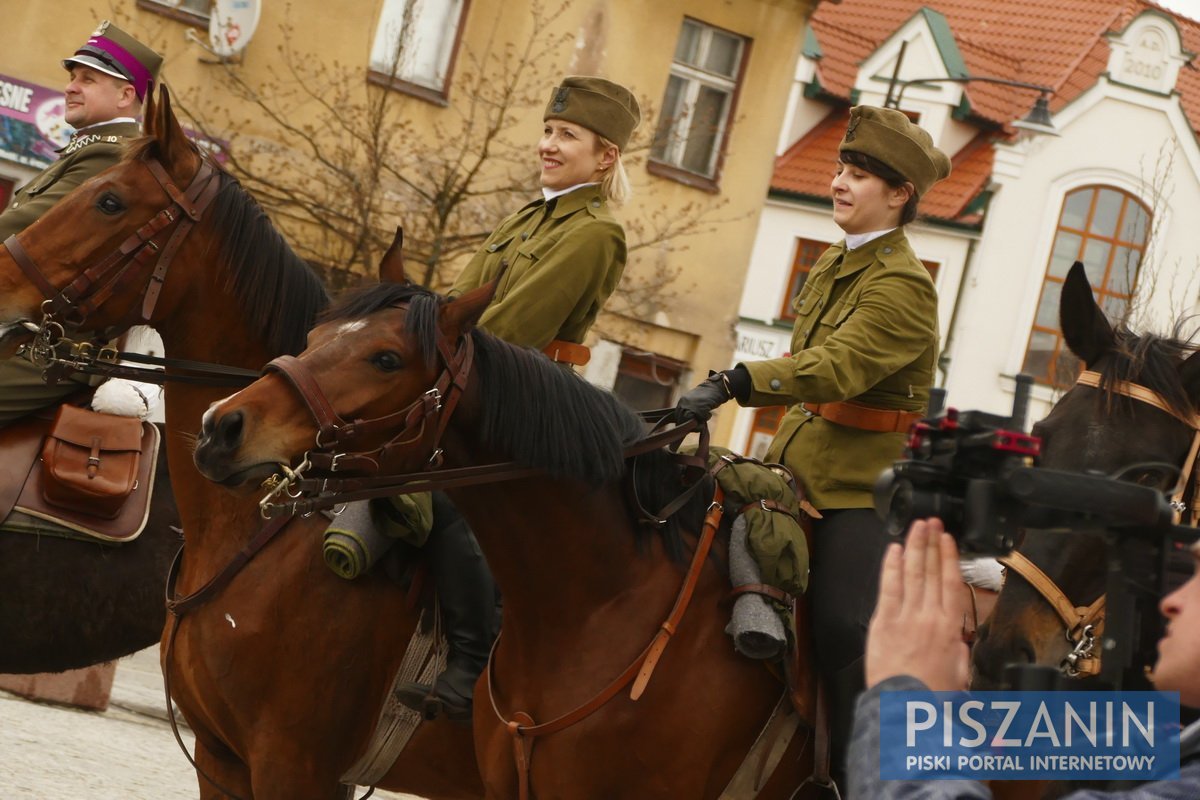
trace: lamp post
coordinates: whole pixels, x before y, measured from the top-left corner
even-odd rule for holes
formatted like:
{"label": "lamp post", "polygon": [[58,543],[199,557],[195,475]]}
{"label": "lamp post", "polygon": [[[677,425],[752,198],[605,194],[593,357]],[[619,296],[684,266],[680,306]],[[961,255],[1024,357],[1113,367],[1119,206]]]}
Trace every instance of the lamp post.
{"label": "lamp post", "polygon": [[[965,84],[973,82],[984,82],[1038,91],[1039,95],[1033,107],[1025,117],[1012,123],[1015,128],[1058,137],[1061,133],[1053,126],[1048,105],[1048,98],[1055,91],[1050,87],[1019,81],[989,77],[940,77],[899,80],[894,76],[890,82],[884,106],[898,110],[905,90],[909,85],[918,84],[951,83]],[[899,87],[894,96],[893,91]]]}

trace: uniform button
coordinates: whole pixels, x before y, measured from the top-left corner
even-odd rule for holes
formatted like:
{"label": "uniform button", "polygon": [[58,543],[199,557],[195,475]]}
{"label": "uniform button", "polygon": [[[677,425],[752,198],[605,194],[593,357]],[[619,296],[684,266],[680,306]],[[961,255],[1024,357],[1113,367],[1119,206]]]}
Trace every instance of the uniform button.
{"label": "uniform button", "polygon": [[528,239],[530,234],[527,232],[523,232],[520,236],[521,240],[524,241]]}
{"label": "uniform button", "polygon": [[497,244],[493,244],[488,247],[488,251],[491,252],[495,252],[499,249]]}
{"label": "uniform button", "polygon": [[502,268],[506,268],[509,264],[509,260],[507,258],[503,258],[501,262],[500,263]]}
{"label": "uniform button", "polygon": [[782,384],[780,380],[776,378],[771,380],[769,384],[771,389],[777,391],[782,388]]}
{"label": "uniform button", "polygon": [[810,330],[811,329],[806,329],[801,332],[802,337],[806,338],[809,336]]}
{"label": "uniform button", "polygon": [[590,202],[593,207],[598,208],[601,204],[599,200],[598,199],[594,199]]}
{"label": "uniform button", "polygon": [[885,246],[882,250],[882,251],[885,255],[890,254],[893,252],[893,248],[890,246]]}

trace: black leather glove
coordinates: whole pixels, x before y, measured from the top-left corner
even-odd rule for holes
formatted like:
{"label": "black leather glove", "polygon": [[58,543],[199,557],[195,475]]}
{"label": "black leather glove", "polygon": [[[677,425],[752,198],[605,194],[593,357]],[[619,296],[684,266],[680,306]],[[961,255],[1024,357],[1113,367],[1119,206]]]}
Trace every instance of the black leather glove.
{"label": "black leather glove", "polygon": [[680,397],[674,415],[676,424],[682,424],[690,420],[705,422],[710,418],[713,410],[731,399],[733,395],[728,379],[724,373],[710,371],[709,377],[703,382]]}

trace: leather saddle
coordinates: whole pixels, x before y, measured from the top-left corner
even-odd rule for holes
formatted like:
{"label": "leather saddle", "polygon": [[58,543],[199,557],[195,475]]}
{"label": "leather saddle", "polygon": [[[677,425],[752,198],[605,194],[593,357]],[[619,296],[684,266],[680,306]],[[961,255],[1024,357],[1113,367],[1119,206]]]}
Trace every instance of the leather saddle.
{"label": "leather saddle", "polygon": [[50,407],[0,429],[0,528],[7,532],[23,532],[99,541],[114,544],[132,541],[143,531],[148,517],[161,437],[156,426],[136,419],[100,414],[80,406],[77,398],[59,407]]}

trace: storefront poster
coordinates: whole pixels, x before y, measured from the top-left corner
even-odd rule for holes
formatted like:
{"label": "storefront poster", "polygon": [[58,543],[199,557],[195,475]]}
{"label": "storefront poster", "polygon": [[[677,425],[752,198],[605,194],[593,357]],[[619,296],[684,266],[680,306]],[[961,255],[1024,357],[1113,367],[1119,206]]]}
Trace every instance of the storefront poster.
{"label": "storefront poster", "polygon": [[64,120],[65,104],[62,90],[39,86],[10,76],[0,75],[0,157],[31,167],[42,168],[53,162],[57,157],[56,151],[67,143],[73,130]]}

